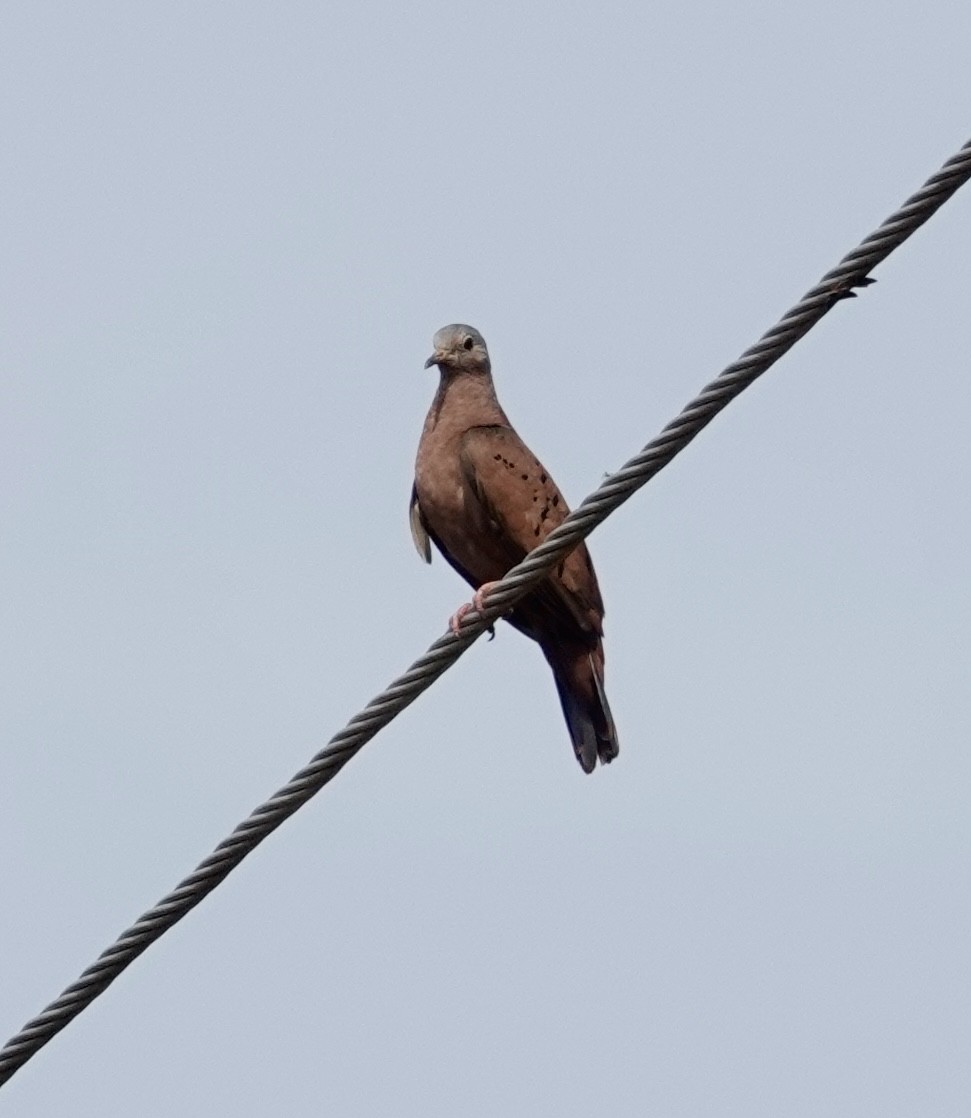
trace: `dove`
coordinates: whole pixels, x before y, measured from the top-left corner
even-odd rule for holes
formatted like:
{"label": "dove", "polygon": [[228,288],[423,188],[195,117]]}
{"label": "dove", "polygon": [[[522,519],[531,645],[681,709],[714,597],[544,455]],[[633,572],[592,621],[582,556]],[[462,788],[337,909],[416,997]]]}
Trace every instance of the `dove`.
{"label": "dove", "polygon": [[[563,521],[570,510],[552,477],[515,431],[497,399],[486,342],[476,328],[455,323],[436,332],[425,368],[438,367],[440,380],[420,437],[410,504],[410,525],[416,548],[426,562],[432,562],[431,541],[447,561],[476,591],[472,602],[460,607],[449,623],[457,634],[462,616],[471,608],[481,610],[487,590]],[[604,688],[603,602],[588,549],[582,541],[540,584],[514,605],[504,619],[539,644],[550,666],[577,760],[586,774],[619,755],[618,738]]]}

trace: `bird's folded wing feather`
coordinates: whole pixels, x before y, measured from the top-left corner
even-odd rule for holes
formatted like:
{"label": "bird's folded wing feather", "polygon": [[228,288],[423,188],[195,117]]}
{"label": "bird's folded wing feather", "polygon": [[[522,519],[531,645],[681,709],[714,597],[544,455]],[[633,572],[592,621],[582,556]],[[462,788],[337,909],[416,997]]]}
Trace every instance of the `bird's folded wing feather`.
{"label": "bird's folded wing feather", "polygon": [[[464,476],[480,510],[480,523],[477,527],[485,546],[502,549],[507,569],[519,562],[565,519],[569,509],[559,490],[540,462],[511,428],[503,426],[472,427],[461,441],[461,463]],[[554,569],[552,576],[532,593],[551,615],[563,620],[564,606],[572,621],[585,633],[599,632],[603,604],[585,545],[581,544]]]}
{"label": "bird's folded wing feather", "polygon": [[417,487],[413,484],[411,492],[409,511],[409,520],[412,537],[416,548],[419,554],[427,563],[431,563],[432,558],[430,536],[422,514],[418,498]]}

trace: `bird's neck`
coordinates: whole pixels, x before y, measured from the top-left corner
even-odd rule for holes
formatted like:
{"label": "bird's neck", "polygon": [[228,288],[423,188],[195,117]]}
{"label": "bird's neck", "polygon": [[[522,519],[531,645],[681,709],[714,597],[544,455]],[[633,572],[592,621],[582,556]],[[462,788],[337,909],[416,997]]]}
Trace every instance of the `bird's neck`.
{"label": "bird's neck", "polygon": [[428,416],[426,429],[433,429],[441,423],[458,420],[467,425],[508,425],[508,420],[497,399],[491,375],[480,372],[449,372],[442,375],[437,392]]}

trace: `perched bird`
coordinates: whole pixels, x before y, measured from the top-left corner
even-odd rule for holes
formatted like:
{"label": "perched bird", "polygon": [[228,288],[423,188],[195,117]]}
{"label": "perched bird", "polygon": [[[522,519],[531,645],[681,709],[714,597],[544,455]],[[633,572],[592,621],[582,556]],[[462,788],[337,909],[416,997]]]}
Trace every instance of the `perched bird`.
{"label": "perched bird", "polygon": [[[474,606],[480,610],[491,582],[497,581],[563,521],[569,510],[553,479],[516,433],[497,400],[485,341],[476,329],[457,323],[440,329],[433,338],[434,352],[424,367],[438,366],[440,382],[419,442],[410,510],[411,530],[417,549],[426,562],[431,562],[431,539],[445,558],[477,590],[473,602],[462,607],[450,621],[456,633],[463,614]],[[539,586],[515,604],[506,620],[539,644],[551,667],[577,759],[585,772],[592,773],[598,759],[607,764],[619,754],[618,739],[604,689],[603,603],[588,549],[581,542]]]}

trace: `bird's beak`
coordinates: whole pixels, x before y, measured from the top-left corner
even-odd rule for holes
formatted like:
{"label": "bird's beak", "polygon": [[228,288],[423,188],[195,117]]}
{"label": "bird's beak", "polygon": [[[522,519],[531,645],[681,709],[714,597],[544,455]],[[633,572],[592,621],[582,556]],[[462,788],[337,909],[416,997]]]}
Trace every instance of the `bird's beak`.
{"label": "bird's beak", "polygon": [[436,350],[425,363],[425,368],[429,369],[436,364],[441,364],[449,355],[443,350]]}

